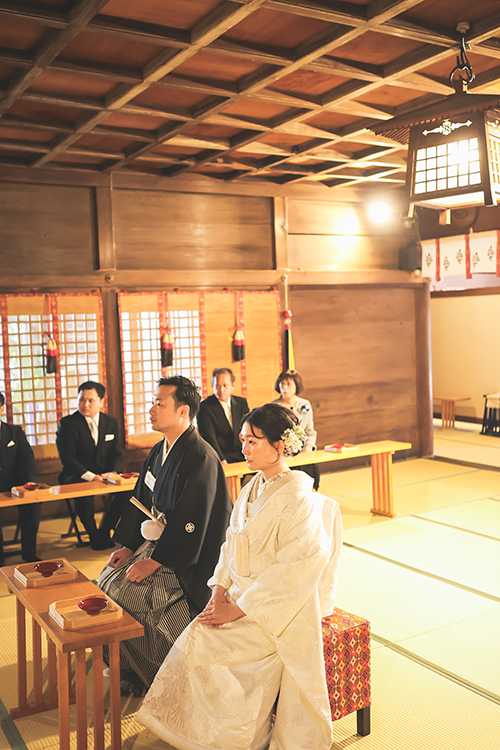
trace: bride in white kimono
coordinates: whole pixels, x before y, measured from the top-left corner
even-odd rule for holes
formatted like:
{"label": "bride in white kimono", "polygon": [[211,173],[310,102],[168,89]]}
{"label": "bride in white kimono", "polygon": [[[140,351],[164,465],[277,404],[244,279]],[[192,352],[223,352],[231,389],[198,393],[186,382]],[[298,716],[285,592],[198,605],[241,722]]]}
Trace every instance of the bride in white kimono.
{"label": "bride in white kimono", "polygon": [[208,605],[178,638],[152,684],[136,720],[178,750],[265,750],[329,750],[332,740],[331,716],[325,674],[321,626],[321,619],[333,611],[339,555],[342,543],[342,526],[337,502],[311,490],[313,479],[303,472],[289,471],[285,458],[302,450],[305,436],[292,411],[276,404],[269,404],[250,411],[241,428],[242,450],[249,467],[258,472],[237,499],[216,570],[207,584],[214,590]]}

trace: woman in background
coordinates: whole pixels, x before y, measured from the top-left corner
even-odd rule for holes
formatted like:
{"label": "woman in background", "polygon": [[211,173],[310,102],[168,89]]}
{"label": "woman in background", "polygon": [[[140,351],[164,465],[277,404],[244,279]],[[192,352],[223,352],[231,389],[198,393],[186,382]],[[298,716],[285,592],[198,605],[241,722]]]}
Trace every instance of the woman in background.
{"label": "woman in background", "polygon": [[258,472],[239,494],[216,569],[208,584],[214,592],[206,608],[178,638],[153,683],[138,714],[137,721],[179,750],[264,750],[270,741],[269,750],[329,750],[332,739],[331,717],[325,673],[321,620],[333,611],[339,555],[342,544],[342,528],[338,504],[330,498],[311,492],[312,479],[301,472],[290,472],[285,456],[297,454],[303,447],[303,434],[292,411],[273,403],[254,409],[245,417],[241,429],[242,451],[249,467]]}
{"label": "woman in background", "polygon": [[[316,450],[316,441],[317,433],[314,428],[312,406],[308,400],[300,397],[299,395],[303,390],[303,382],[299,374],[293,370],[285,370],[278,377],[275,386],[275,391],[280,394],[280,398],[271,403],[280,404],[292,410],[297,417],[299,424],[305,432],[306,439],[303,451],[312,451]],[[294,469],[303,471],[313,478],[314,482],[313,487],[316,491],[319,487],[320,476],[318,464],[309,464],[307,465],[295,466]]]}

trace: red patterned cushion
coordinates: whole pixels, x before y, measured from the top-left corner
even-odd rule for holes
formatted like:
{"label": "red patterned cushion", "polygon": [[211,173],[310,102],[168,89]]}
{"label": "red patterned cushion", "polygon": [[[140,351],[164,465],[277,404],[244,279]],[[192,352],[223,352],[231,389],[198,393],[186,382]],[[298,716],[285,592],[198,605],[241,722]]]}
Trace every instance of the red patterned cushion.
{"label": "red patterned cushion", "polygon": [[370,623],[366,620],[336,608],[331,615],[323,619],[322,624],[325,666],[332,718],[335,721],[350,713],[366,707],[370,705]]}

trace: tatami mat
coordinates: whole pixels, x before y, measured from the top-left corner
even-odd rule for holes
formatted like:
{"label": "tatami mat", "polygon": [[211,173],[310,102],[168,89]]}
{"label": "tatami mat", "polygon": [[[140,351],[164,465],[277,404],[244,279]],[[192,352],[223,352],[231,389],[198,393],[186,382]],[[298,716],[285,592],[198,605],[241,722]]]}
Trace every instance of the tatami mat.
{"label": "tatami mat", "polygon": [[400,563],[420,569],[426,572],[491,595],[500,598],[500,546],[498,542],[427,522],[417,518],[405,518],[374,526],[347,530],[345,537],[346,542]]}
{"label": "tatami mat", "polygon": [[493,499],[486,499],[465,504],[432,511],[425,513],[419,513],[417,517],[427,519],[439,523],[446,524],[467,530],[474,533],[494,537],[500,540],[500,502]]}
{"label": "tatami mat", "polygon": [[[488,655],[500,633],[500,602],[460,587],[480,590],[500,599],[500,523],[500,489],[500,473],[432,460],[419,459],[394,463],[395,504],[398,515],[417,514],[423,517],[401,517],[392,520],[371,515],[371,471],[369,467],[322,476],[320,491],[337,498],[343,512],[346,546],[342,557],[337,606],[370,620],[375,639],[372,643],[372,733],[364,739],[356,735],[356,718],[354,714],[334,723],[334,750],[346,750],[354,745],[371,750],[488,750],[496,747],[500,728],[500,705],[491,698],[499,689],[500,657]],[[0,640],[0,698],[5,704],[1,715],[0,750],[58,750],[58,721],[56,710],[12,722],[7,710],[17,704],[15,638]],[[43,521],[38,540],[42,558],[66,556],[90,578],[97,578],[110,552],[98,553],[59,536],[67,527],[67,520]],[[136,724],[134,717],[140,700],[122,696],[123,750],[170,750],[167,745]],[[0,619],[5,632],[15,633],[15,597],[0,597]],[[71,750],[76,750],[75,711],[73,706]],[[89,714],[89,748],[92,744],[91,718]],[[22,561],[19,556],[8,559],[11,564]],[[439,673],[428,668],[427,662],[434,664]],[[457,587],[436,577],[459,583]]]}
{"label": "tatami mat", "polygon": [[498,646],[500,630],[500,611],[496,611],[419,636],[402,641],[400,645],[423,658],[462,678],[468,682],[473,683],[497,696],[500,703],[500,650]]}
{"label": "tatami mat", "polygon": [[368,556],[363,552],[345,547],[343,551],[337,594],[337,606],[350,612],[361,614],[370,621],[373,633],[391,641],[398,641],[438,629],[491,612],[500,611],[500,604],[480,596],[470,593],[391,563]]}
{"label": "tatami mat", "polygon": [[437,458],[442,457],[447,459],[500,468],[500,437],[479,434],[482,426],[456,422],[455,428],[447,430],[434,429],[434,454]]}
{"label": "tatami mat", "polygon": [[491,750],[497,747],[500,734],[500,706],[386,648],[374,650],[372,656],[372,733],[364,738],[356,736],[356,720],[353,714],[334,723],[334,744],[331,750],[345,750],[354,747],[364,750]]}

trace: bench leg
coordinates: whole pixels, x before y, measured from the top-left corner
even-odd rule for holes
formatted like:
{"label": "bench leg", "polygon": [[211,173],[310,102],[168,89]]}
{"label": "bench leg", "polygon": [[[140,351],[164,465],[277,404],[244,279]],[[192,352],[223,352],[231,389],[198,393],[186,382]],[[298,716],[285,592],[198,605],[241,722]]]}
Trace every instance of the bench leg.
{"label": "bench leg", "polygon": [[391,518],[395,517],[393,505],[393,490],[392,467],[392,453],[386,453],[374,454],[371,456],[372,478],[372,485],[373,507],[370,509],[372,514],[382,515]]}
{"label": "bench leg", "polygon": [[362,736],[366,736],[370,733],[371,729],[370,718],[370,706],[357,710],[357,734]]}

